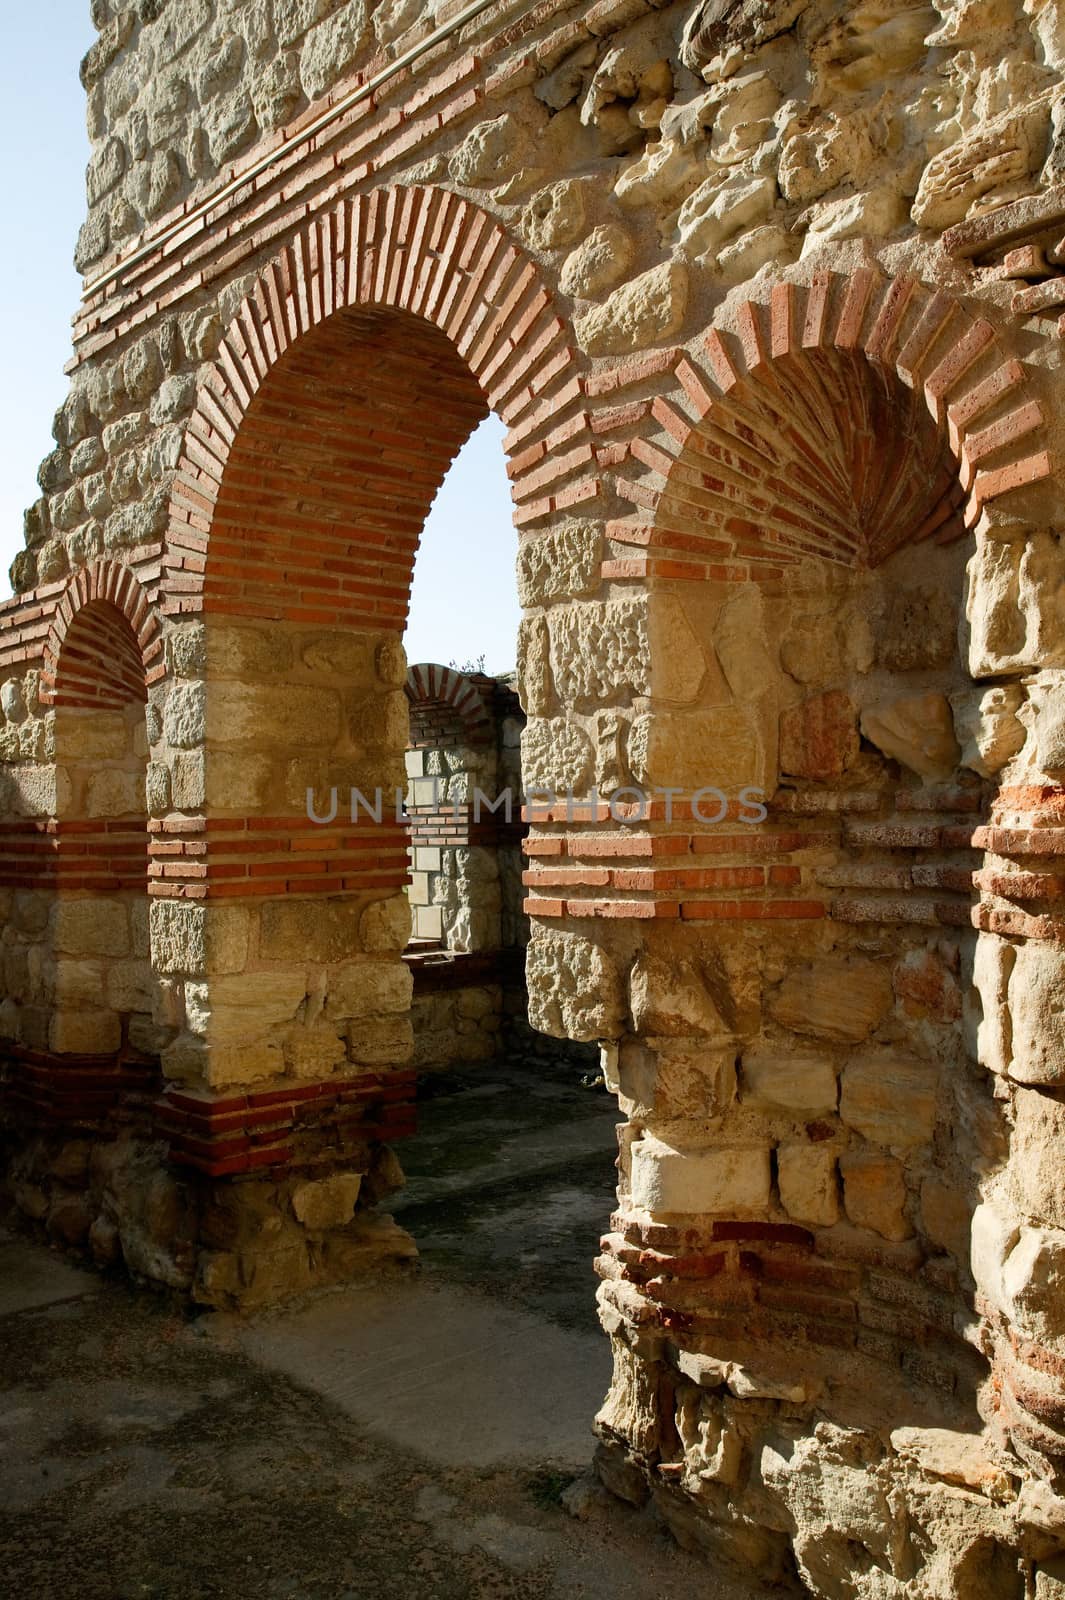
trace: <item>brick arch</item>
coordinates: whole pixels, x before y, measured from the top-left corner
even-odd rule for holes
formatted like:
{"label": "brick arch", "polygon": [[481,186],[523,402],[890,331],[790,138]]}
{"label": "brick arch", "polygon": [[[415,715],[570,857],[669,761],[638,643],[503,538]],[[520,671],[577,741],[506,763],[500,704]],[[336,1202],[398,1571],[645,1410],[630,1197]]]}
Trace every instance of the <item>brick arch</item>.
{"label": "brick arch", "polygon": [[[488,213],[442,189],[390,188],[354,198],[307,225],[263,270],[224,334],[216,359],[201,383],[170,500],[168,594],[178,611],[229,611],[389,627],[403,623],[414,545],[435,490],[461,444],[490,408],[505,421],[515,523],[520,528],[540,525],[562,508],[593,498],[599,489],[591,430],[569,336],[533,263]],[[370,480],[402,506],[391,516]],[[254,519],[258,571],[247,544]],[[280,440],[288,463],[277,464]]]}
{"label": "brick arch", "polygon": [[42,703],[91,709],[121,709],[133,701],[146,702],[149,685],[161,678],[163,645],[158,619],[140,582],[129,568],[117,562],[96,562],[74,574],[58,605],[44,646],[41,691]]}
{"label": "brick arch", "polygon": [[[728,327],[712,327],[697,356],[677,355],[672,393],[660,393],[650,408],[662,434],[631,444],[636,469],[620,476],[618,488],[643,514],[609,525],[613,538],[657,552],[625,569],[694,579],[707,575],[773,580],[787,564],[809,556],[847,565],[877,565],[907,541],[933,537],[943,542],[973,527],[988,503],[1051,474],[1042,413],[1019,362],[1004,352],[989,321],[972,317],[954,296],[929,290],[912,277],[886,279],[869,267],[848,275],[818,272],[809,287],[780,282],[765,305],[747,299],[732,310]],[[895,451],[876,448],[884,437],[900,442]]]}
{"label": "brick arch", "polygon": [[437,713],[453,727],[460,728],[469,742],[475,746],[492,742],[493,726],[491,712],[478,683],[469,675],[439,664],[425,663],[412,666],[408,672],[405,692],[411,707],[412,737],[418,738],[417,720],[419,712],[426,714],[426,719],[436,721],[432,714]]}

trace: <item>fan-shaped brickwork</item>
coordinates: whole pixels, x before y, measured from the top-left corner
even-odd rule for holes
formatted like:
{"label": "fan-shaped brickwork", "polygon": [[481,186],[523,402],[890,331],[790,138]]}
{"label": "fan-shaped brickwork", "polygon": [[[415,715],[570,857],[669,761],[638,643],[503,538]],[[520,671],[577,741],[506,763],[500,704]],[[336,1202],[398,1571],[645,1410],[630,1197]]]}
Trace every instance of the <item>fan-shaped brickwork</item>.
{"label": "fan-shaped brickwork", "polygon": [[441,665],[425,663],[412,667],[408,673],[406,692],[411,708],[411,748],[430,748],[438,744],[453,742],[450,735],[455,734],[464,742],[474,745],[489,744],[493,736],[493,723],[490,709],[479,687],[469,675]]}
{"label": "fan-shaped brickwork", "polygon": [[132,703],[145,703],[148,685],[162,672],[162,643],[157,619],[152,613],[146,596],[131,571],[118,563],[98,563],[76,573],[60,603],[45,649],[41,699],[53,705],[91,709],[122,709]]}
{"label": "fan-shaped brickwork", "polygon": [[987,502],[1049,474],[1049,456],[1041,446],[1042,410],[1028,393],[1021,364],[1004,356],[987,321],[972,318],[952,296],[930,293],[913,279],[885,280],[869,268],[845,277],[823,272],[808,288],[780,283],[765,306],[748,300],[737,308],[730,328],[710,331],[699,363],[682,357],[675,366],[682,396],[657,399],[653,408],[670,441],[669,453],[656,443],[634,441],[631,454],[652,471],[639,482],[618,487],[653,513],[654,529],[613,525],[616,538],[724,564],[732,576],[774,577],[785,564],[810,557],[848,565],[877,565],[907,542],[929,538],[948,540],[975,523]]}

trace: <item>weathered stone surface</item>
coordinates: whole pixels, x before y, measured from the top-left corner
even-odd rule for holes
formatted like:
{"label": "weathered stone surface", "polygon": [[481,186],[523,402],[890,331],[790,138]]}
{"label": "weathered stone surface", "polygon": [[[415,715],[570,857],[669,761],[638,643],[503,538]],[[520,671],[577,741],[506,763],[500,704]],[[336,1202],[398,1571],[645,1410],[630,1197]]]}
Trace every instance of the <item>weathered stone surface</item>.
{"label": "weathered stone surface", "polygon": [[935,1070],[921,1061],[902,1059],[889,1051],[850,1058],[845,1066],[841,1082],[840,1115],[843,1122],[873,1142],[893,1148],[927,1143],[931,1138],[935,1123],[937,1078]]}
{"label": "weathered stone surface", "polygon": [[592,743],[579,727],[563,718],[542,719],[530,718],[522,734],[522,765],[526,790],[534,787],[564,797],[568,789],[576,795],[584,794],[592,774],[594,755]]}
{"label": "weathered stone surface", "polygon": [[763,1146],[721,1147],[711,1150],[679,1149],[647,1133],[632,1148],[632,1203],[656,1215],[715,1213],[725,1211],[732,1214],[761,1209],[768,1205],[770,1185],[769,1150]]}
{"label": "weathered stone surface", "polygon": [[1021,749],[1025,740],[1025,730],[1017,716],[1024,697],[1019,685],[1007,684],[987,689],[962,691],[950,696],[956,734],[961,746],[960,764],[986,778],[994,777]]}
{"label": "weathered stone surface", "polygon": [[819,1226],[832,1226],[839,1220],[839,1188],[835,1152],[830,1148],[797,1142],[778,1145],[776,1154],[777,1176],[781,1203],[790,1218],[803,1224]]}
{"label": "weathered stone surface", "polygon": [[626,273],[633,259],[634,247],[630,233],[618,223],[605,223],[593,228],[566,258],[560,276],[560,286],[563,292],[577,299],[596,299],[614,287]]}
{"label": "weathered stone surface", "polygon": [[741,1098],[744,1105],[752,1109],[804,1118],[835,1113],[838,1093],[835,1069],[831,1061],[822,1057],[793,1055],[776,1055],[757,1053],[743,1056],[741,1072]]}
{"label": "weathered stone surface", "polygon": [[873,1151],[844,1152],[840,1159],[840,1168],[843,1180],[844,1204],[848,1219],[858,1227],[871,1230],[892,1241],[901,1241],[911,1236],[913,1230],[904,1213],[906,1190],[903,1165],[892,1157]]}
{"label": "weathered stone surface", "polygon": [[865,707],[861,716],[861,732],[886,755],[930,781],[943,781],[954,772],[960,756],[948,702],[942,694],[929,693]]}
{"label": "weathered stone surface", "polygon": [[529,1019],[532,1026],[554,1037],[582,1040],[613,1039],[622,1033],[624,1006],[621,980],[613,962],[602,948],[575,934],[562,934],[537,928],[526,953],[526,973],[529,995]]}
{"label": "weathered stone surface", "polygon": [[1021,1082],[1059,1088],[1065,1083],[1065,1037],[1062,1024],[1062,1013],[1065,1008],[1065,953],[1055,944],[1045,944],[1032,941],[1012,948],[1013,960],[1008,979],[1007,998],[1011,1030],[1010,1076]]}
{"label": "weathered stone surface", "polygon": [[524,539],[519,546],[517,572],[519,601],[523,606],[548,605],[558,601],[592,594],[599,586],[603,544],[601,524],[589,521],[571,521],[542,534]]}
{"label": "weathered stone surface", "polygon": [[893,999],[890,973],[877,963],[860,957],[829,957],[796,969],[787,977],[769,1003],[769,1012],[775,1022],[796,1032],[842,1043],[862,1041],[873,1032],[889,1011]]}
{"label": "weathered stone surface", "polygon": [[831,691],[806,700],[782,713],[780,728],[780,764],[782,773],[826,782],[838,779],[857,756],[859,747],[856,709],[848,696],[838,691]]}
{"label": "weathered stone surface", "polygon": [[292,1209],[298,1221],[313,1232],[343,1226],[351,1220],[362,1182],[362,1175],[351,1173],[337,1173],[325,1178],[310,1181],[297,1185],[291,1196]]}
{"label": "weathered stone surface", "polygon": [[577,316],[574,325],[576,337],[586,352],[593,356],[622,354],[659,344],[676,334],[682,324],[687,302],[687,270],[681,263],[667,262],[644,273],[613,291],[600,307]]}
{"label": "weathered stone surface", "polygon": [[723,1035],[727,1032],[695,963],[684,960],[668,961],[646,954],[639,957],[629,976],[629,1008],[636,1033],[656,1036]]}

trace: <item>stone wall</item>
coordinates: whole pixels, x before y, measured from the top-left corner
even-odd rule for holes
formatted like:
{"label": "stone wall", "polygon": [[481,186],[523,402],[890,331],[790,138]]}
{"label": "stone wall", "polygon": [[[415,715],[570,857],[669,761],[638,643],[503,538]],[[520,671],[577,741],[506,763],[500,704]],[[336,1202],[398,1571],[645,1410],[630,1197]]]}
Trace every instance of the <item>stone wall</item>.
{"label": "stone wall", "polygon": [[[5,1128],[27,1210],[86,1191],[135,1271],[179,1280],[215,1304],[265,1299],[407,1248],[374,1206],[397,1178],[385,1145],[409,1123],[411,1033],[403,829],[394,821],[309,820],[304,795],[402,786],[407,725],[401,635],[417,533],[448,464],[488,408],[503,418],[517,525],[524,780],[560,796],[531,819],[527,884],[531,1020],[547,1035],[598,1044],[622,1111],[619,1200],[600,1255],[600,1313],[616,1352],[599,1469],[618,1494],[655,1498],[678,1535],[828,1596],[1051,1597],[1065,1591],[1065,1336],[1057,1271],[1065,1230],[1060,1198],[1063,752],[1060,510],[1064,36],[1059,4],[998,0],[540,5],[333,4],[333,0],[97,0],[98,42],[85,66],[93,145],[71,384],[2,614]],[[114,611],[148,747],[122,743],[103,811],[62,752],[63,675],[113,656],[77,643],[101,605]],[[144,1008],[143,888],[74,870],[79,829],[98,844],[146,848],[150,1016]],[[101,963],[103,1004],[56,1004],[58,958]],[[179,1185],[184,1211],[155,1213],[156,1255],[137,1254],[136,1226],[154,1182]],[[69,920],[98,918],[114,948],[60,950]],[[146,762],[146,823],[129,788],[135,759]],[[138,1130],[143,1165],[107,1162],[129,1139]],[[108,1047],[77,1055],[68,1025]]]}

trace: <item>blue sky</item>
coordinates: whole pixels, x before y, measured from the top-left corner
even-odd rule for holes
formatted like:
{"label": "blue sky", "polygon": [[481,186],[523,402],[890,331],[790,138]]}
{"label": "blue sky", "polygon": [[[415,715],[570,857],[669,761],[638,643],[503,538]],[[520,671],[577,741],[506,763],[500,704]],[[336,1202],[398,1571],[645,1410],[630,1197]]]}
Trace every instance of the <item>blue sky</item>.
{"label": "blue sky", "polygon": [[[11,593],[6,570],[22,542],[22,512],[37,498],[36,473],[40,460],[52,449],[51,420],[67,391],[63,367],[71,352],[70,324],[82,287],[71,263],[75,240],[85,212],[84,173],[88,149],[78,64],[96,36],[89,19],[89,0],[35,0],[31,7],[8,7],[4,19],[4,49],[0,62],[0,131],[3,139],[7,249],[0,254],[0,302],[6,309],[3,349],[5,369],[0,401],[0,595]],[[410,661],[464,662],[484,654],[489,672],[513,667],[518,616],[514,570],[516,546],[502,448],[503,428],[493,416],[478,429],[454,464],[426,525],[416,567],[407,648]]]}

